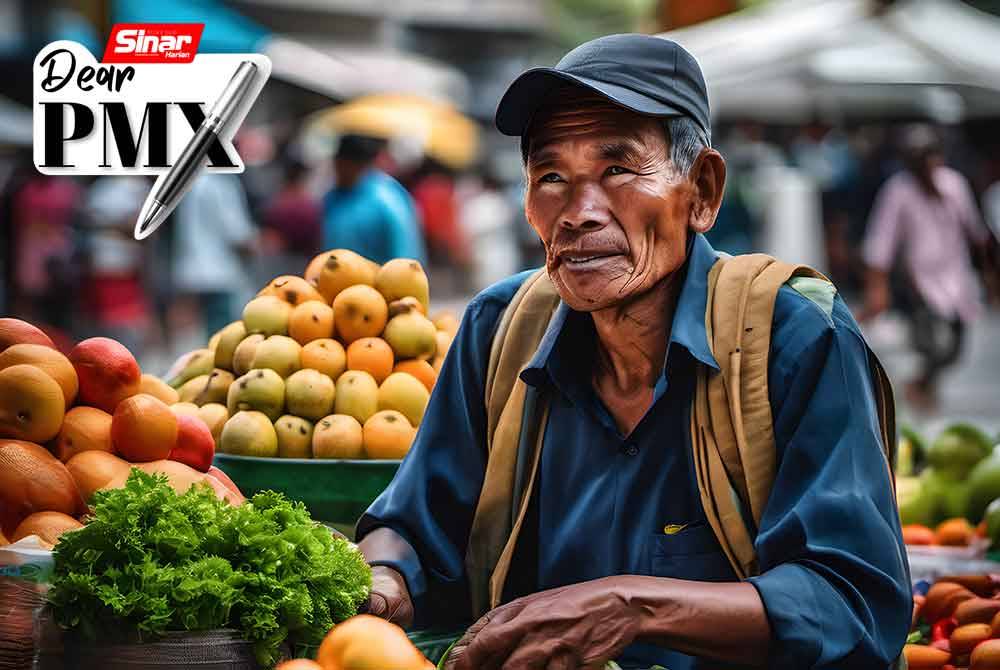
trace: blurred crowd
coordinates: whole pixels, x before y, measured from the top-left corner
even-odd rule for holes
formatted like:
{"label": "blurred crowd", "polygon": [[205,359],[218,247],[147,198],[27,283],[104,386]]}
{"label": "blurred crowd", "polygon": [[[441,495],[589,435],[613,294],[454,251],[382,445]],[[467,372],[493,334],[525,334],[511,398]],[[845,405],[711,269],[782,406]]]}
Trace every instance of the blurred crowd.
{"label": "blurred crowd", "polygon": [[[323,249],[348,247],[379,262],[398,256],[420,259],[429,269],[435,300],[459,302],[506,275],[543,263],[540,246],[523,217],[519,171],[494,154],[459,172],[431,158],[400,163],[384,140],[358,135],[341,136],[330,158],[309,161],[292,142],[243,174],[201,176],[166,225],[142,244],[131,237],[135,221],[152,181],[142,177],[71,178],[39,175],[27,154],[11,155],[0,195],[0,242],[6,274],[1,312],[19,315],[75,339],[98,333],[115,337],[141,355],[167,357],[200,341],[240,315],[241,306],[271,277],[302,272],[310,258]],[[978,305],[1000,303],[996,241],[1000,231],[1000,155],[972,146],[958,129],[896,124],[836,128],[818,122],[795,127],[733,122],[717,129],[716,142],[729,168],[726,199],[710,240],[728,252],[765,251],[822,267],[849,297],[861,320],[893,308],[912,318],[925,369],[906,389],[911,401],[931,403],[937,374],[959,355],[965,325],[978,316]]]}

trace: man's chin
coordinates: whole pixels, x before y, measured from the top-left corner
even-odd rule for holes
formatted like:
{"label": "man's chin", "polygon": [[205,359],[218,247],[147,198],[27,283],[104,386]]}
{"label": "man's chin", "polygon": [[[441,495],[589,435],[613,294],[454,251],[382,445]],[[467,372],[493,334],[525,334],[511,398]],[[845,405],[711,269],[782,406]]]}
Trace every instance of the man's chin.
{"label": "man's chin", "polygon": [[615,279],[607,278],[589,278],[584,281],[580,281],[573,277],[567,277],[558,271],[554,275],[550,275],[562,301],[575,311],[586,312],[592,312],[612,307],[627,300],[631,291],[623,288],[626,280],[621,277]]}

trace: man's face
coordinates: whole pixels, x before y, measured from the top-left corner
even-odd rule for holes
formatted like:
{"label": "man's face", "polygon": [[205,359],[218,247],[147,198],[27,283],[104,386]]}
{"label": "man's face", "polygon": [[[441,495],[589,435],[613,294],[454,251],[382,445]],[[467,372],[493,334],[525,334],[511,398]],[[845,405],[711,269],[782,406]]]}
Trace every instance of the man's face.
{"label": "man's face", "polygon": [[679,174],[671,162],[666,135],[660,120],[632,113],[595,96],[581,95],[572,103],[539,116],[530,129],[527,166],[526,217],[545,245],[547,270],[563,300],[574,310],[589,312],[610,307],[643,294],[683,265],[686,255],[687,233],[697,189],[685,175]]}

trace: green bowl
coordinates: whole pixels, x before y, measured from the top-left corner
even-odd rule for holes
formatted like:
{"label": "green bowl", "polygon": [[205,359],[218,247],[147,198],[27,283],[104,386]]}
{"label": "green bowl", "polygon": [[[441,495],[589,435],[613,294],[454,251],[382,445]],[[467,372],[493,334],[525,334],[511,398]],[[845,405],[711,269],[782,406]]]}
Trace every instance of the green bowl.
{"label": "green bowl", "polygon": [[392,479],[400,464],[400,460],[343,460],[321,459],[267,458],[217,453],[214,460],[215,465],[229,476],[246,496],[268,489],[283,493],[291,499],[302,501],[316,520],[328,523],[342,529],[352,529],[358,519]]}

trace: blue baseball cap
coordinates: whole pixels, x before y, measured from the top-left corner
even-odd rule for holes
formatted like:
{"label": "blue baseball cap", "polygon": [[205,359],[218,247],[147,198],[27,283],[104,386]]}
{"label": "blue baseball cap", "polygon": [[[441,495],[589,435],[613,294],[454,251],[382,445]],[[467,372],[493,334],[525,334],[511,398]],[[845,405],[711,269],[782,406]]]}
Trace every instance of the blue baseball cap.
{"label": "blue baseball cap", "polygon": [[640,114],[662,117],[688,116],[710,137],[710,119],[707,89],[700,66],[692,55],[677,43],[664,38],[640,34],[617,34],[598,38],[580,45],[568,53],[553,67],[543,67],[527,70],[513,81],[499,102],[495,118],[496,126],[502,134],[521,137],[528,129],[537,110],[545,103],[548,92],[569,82],[590,89],[617,104]]}

